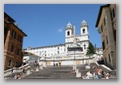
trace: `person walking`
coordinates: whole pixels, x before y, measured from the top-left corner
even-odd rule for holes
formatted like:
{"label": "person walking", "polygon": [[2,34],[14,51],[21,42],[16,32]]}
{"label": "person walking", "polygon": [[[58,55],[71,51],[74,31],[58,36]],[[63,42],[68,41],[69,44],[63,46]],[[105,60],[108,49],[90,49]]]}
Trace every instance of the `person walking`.
{"label": "person walking", "polygon": [[15,70],[13,66],[11,70],[12,74],[12,77],[16,76],[15,75]]}

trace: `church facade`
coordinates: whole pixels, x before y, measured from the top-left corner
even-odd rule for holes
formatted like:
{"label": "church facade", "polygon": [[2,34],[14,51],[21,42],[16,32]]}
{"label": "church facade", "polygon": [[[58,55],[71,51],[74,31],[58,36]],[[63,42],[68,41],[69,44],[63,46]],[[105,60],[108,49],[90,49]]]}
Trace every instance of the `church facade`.
{"label": "church facade", "polygon": [[[40,60],[39,58],[40,62],[41,60],[45,60],[47,61],[46,64],[48,65],[52,65],[56,63],[60,63],[59,62],[63,65],[72,65],[74,59],[76,60],[77,64],[81,64],[87,62],[83,59],[86,57],[87,49],[87,48],[89,44],[89,40],[88,25],[86,21],[84,19],[81,23],[80,28],[80,34],[78,35],[76,35],[75,30],[75,25],[73,26],[70,22],[66,25],[65,34],[65,42],[66,43],[62,44],[47,46],[37,47],[31,48],[33,47],[29,47],[26,49],[23,50],[29,52],[30,52],[35,54],[39,56],[40,56]],[[74,43],[80,47],[80,50],[75,49],[73,50],[68,50],[69,46],[71,48],[73,48],[73,45]]]}

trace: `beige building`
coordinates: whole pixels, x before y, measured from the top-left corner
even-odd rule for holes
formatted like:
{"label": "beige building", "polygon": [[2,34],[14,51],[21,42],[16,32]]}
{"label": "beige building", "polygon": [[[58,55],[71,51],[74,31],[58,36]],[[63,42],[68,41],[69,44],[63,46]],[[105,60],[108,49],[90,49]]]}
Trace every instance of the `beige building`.
{"label": "beige building", "polygon": [[102,42],[103,52],[104,61],[105,65],[113,69],[116,69],[116,4],[109,4],[101,6],[99,12],[96,24],[96,27],[98,27],[98,30],[101,35]]}
{"label": "beige building", "polygon": [[22,62],[22,52],[23,40],[24,36],[28,36],[20,29],[19,28],[15,23],[15,20],[11,18],[8,14],[4,13],[4,70],[14,67],[18,67],[21,66]]}

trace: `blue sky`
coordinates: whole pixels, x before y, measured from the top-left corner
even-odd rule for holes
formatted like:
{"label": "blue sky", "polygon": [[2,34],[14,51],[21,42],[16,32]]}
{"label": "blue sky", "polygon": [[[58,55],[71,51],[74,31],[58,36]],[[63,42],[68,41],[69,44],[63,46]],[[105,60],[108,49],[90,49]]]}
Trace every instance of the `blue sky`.
{"label": "blue sky", "polygon": [[23,47],[23,48],[27,48],[29,46],[33,47],[37,47],[51,45],[60,44],[60,43],[64,44],[65,42],[65,28],[68,22],[69,22],[76,25],[76,32],[78,36],[80,33],[80,25],[83,19],[85,19],[88,24],[89,28],[89,36],[90,40],[94,46],[96,44],[97,47],[101,47],[101,37],[99,33],[98,34],[97,29],[95,26],[97,20],[99,9],[101,5],[102,4],[4,4],[4,12],[5,12],[10,16],[18,23],[18,27],[24,31],[27,35],[28,36],[24,38]]}

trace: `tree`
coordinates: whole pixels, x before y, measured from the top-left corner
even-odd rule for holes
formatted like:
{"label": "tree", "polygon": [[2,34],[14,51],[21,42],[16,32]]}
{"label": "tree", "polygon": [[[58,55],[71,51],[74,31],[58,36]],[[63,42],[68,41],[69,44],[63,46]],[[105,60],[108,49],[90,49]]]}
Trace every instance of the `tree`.
{"label": "tree", "polygon": [[89,56],[89,58],[90,60],[90,55],[91,56],[96,53],[95,50],[95,49],[91,42],[89,42],[89,46],[88,46],[86,55]]}

